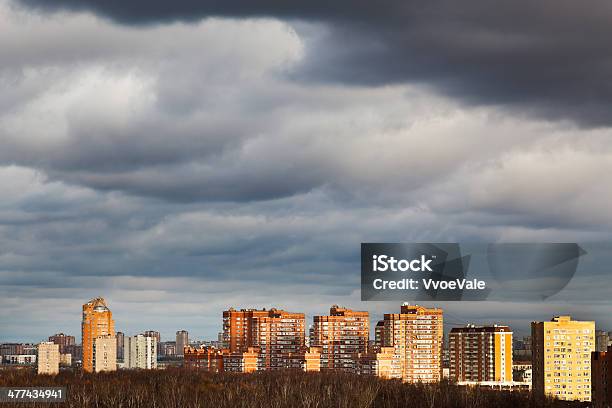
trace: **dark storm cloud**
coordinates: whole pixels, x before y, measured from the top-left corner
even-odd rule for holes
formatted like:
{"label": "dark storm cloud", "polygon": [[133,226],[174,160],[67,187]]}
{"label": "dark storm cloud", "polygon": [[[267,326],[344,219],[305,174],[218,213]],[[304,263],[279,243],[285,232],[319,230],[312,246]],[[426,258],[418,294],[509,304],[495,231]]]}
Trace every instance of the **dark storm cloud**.
{"label": "dark storm cloud", "polygon": [[89,10],[124,24],[146,24],[179,20],[192,21],[211,16],[246,18],[251,17],[270,17],[321,22],[327,25],[328,32],[309,44],[306,61],[294,71],[296,78],[340,82],[350,84],[380,85],[405,82],[423,83],[470,104],[507,105],[540,117],[573,120],[584,126],[606,126],[612,123],[609,106],[612,102],[612,49],[608,39],[612,37],[612,5],[604,0],[582,3],[569,0],[557,1],[471,1],[458,3],[450,0],[434,2],[396,1],[373,2],[365,1],[237,1],[229,2],[207,1],[133,1],[59,0],[55,1],[21,0],[23,4],[48,10],[58,9]]}

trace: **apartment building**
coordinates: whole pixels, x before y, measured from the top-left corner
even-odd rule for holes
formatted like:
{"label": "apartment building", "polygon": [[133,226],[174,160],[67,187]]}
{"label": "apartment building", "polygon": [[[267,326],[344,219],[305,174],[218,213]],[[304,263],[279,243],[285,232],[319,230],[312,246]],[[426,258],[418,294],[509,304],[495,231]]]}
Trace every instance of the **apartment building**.
{"label": "apartment building", "polygon": [[[82,306],[82,362],[84,371],[89,372],[110,370],[113,365],[116,370],[116,345],[114,323],[111,312],[103,298],[94,298]],[[109,337],[114,344],[111,349],[108,345]],[[104,354],[96,355],[96,351],[99,351]],[[98,346],[97,341],[99,337],[101,340]],[[112,362],[108,359],[113,358]],[[96,366],[97,362],[101,365]]]}
{"label": "apartment building", "polygon": [[6,355],[2,356],[2,364],[11,365],[32,365],[36,364],[37,360],[37,355],[33,354],[21,354],[17,355]]}
{"label": "apartment building", "polygon": [[355,366],[354,372],[359,375],[368,375],[386,379],[402,379],[401,359],[400,356],[396,354],[394,347],[374,347],[373,349],[365,353],[359,353],[354,356]]}
{"label": "apartment building", "polygon": [[158,353],[161,357],[172,358],[176,356],[176,342],[174,341],[167,341],[165,342],[161,342],[159,346]]}
{"label": "apartment building", "polygon": [[369,313],[365,311],[354,311],[334,304],[330,309],[329,315],[321,316],[315,316],[310,342],[311,346],[321,348],[321,370],[336,370],[355,371],[354,355],[367,352],[369,337]]}
{"label": "apartment building", "polygon": [[235,372],[248,373],[256,371],[259,369],[259,358],[260,352],[258,348],[254,347],[248,347],[242,351],[228,352],[223,354],[223,370],[229,372]]}
{"label": "apartment building", "polygon": [[409,382],[439,382],[442,377],[443,322],[443,310],[438,308],[428,308],[416,305],[403,304],[398,314],[384,314],[384,320],[377,324],[380,340],[380,347],[393,347],[396,354],[400,356],[402,375],[403,380]]}
{"label": "apartment building", "polygon": [[203,346],[199,347],[186,347],[184,350],[184,360],[183,364],[185,368],[196,369],[211,372],[220,372],[224,371],[223,362],[223,354],[230,352],[226,349],[220,349],[208,346]]}
{"label": "apartment building", "polygon": [[63,367],[70,367],[72,364],[72,356],[70,353],[66,353],[64,354],[60,354],[59,364]]}
{"label": "apartment building", "polygon": [[122,332],[116,332],[116,341],[117,359],[121,361],[125,360],[124,359],[124,352],[125,338],[125,334]]}
{"label": "apartment building", "polygon": [[599,351],[592,353],[591,363],[592,373],[591,377],[592,385],[592,400],[594,408],[606,408],[612,406],[612,347],[609,347],[606,352],[601,352]]}
{"label": "apartment building", "polygon": [[513,381],[516,382],[532,384],[532,376],[533,375],[532,364],[531,362],[523,361],[513,361]]}
{"label": "apartment building", "polygon": [[304,347],[302,350],[296,353],[289,352],[282,355],[283,362],[282,364],[283,368],[311,372],[316,372],[320,371],[321,365],[320,366],[321,358],[321,348],[315,347]]}
{"label": "apartment building", "polygon": [[252,348],[259,349],[258,362],[258,369],[274,369],[283,368],[283,354],[294,353],[299,353],[305,346],[304,332],[305,328],[305,317],[303,313],[295,313],[273,308],[268,310],[246,309],[236,310],[232,308],[223,312],[223,338],[228,347],[230,353],[237,353]]}
{"label": "apartment building", "polygon": [[65,333],[59,333],[49,336],[48,341],[59,345],[60,354],[70,353],[70,348],[76,344],[74,336],[63,334]]}
{"label": "apartment building", "polygon": [[469,325],[465,327],[453,328],[449,334],[450,378],[458,382],[513,382],[512,361],[512,330],[507,326],[494,325],[490,326],[481,326]]}
{"label": "apartment building", "polygon": [[60,346],[52,342],[43,342],[38,345],[38,356],[37,360],[38,366],[37,374],[50,375],[54,375],[59,373],[60,355]]}
{"label": "apartment building", "polygon": [[94,341],[93,348],[93,371],[98,372],[117,371],[116,354],[116,340],[114,336],[110,335],[104,336],[97,336]]}
{"label": "apartment building", "polygon": [[591,401],[591,353],[595,351],[595,321],[575,321],[569,316],[559,316],[554,318],[549,322],[532,322],[533,388],[536,394],[553,396],[563,400]]}
{"label": "apartment building", "polygon": [[135,336],[126,337],[124,341],[124,368],[153,369],[157,369],[157,338],[140,334]]}

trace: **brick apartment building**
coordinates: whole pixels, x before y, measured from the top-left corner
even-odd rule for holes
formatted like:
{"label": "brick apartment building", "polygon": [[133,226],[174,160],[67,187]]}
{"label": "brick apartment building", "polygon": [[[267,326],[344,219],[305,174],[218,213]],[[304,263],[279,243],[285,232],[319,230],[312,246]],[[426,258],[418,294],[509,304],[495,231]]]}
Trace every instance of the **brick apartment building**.
{"label": "brick apartment building", "polygon": [[356,311],[334,305],[330,309],[329,315],[314,316],[314,323],[311,332],[310,345],[321,349],[321,369],[351,371],[355,370],[354,355],[367,353],[369,338],[369,313],[365,311]]}
{"label": "brick apartment building", "polygon": [[304,332],[305,328],[305,315],[301,313],[295,313],[273,308],[268,310],[245,309],[237,310],[231,308],[223,313],[223,338],[230,353],[236,353],[255,348],[259,350],[258,361],[258,369],[272,369],[283,368],[283,354],[302,352],[305,346]]}
{"label": "brick apartment building", "polygon": [[512,332],[509,327],[496,325],[488,326],[479,326],[469,325],[465,327],[453,328],[449,335],[450,373],[450,379],[459,382],[513,382],[512,361]]}
{"label": "brick apartment building", "polygon": [[441,380],[442,376],[443,321],[443,313],[442,309],[403,304],[399,314],[384,314],[384,320],[378,323],[375,330],[377,344],[382,347],[394,347],[396,355],[400,356],[402,375],[403,380],[409,382],[437,382]]}
{"label": "brick apartment building", "polygon": [[48,337],[48,341],[53,343],[59,345],[59,352],[62,354],[70,353],[72,346],[76,345],[75,336],[67,335],[63,333],[58,333]]}
{"label": "brick apartment building", "polygon": [[591,372],[592,392],[593,406],[596,408],[612,407],[612,346],[609,346],[606,352],[596,352],[592,353],[591,364]]}

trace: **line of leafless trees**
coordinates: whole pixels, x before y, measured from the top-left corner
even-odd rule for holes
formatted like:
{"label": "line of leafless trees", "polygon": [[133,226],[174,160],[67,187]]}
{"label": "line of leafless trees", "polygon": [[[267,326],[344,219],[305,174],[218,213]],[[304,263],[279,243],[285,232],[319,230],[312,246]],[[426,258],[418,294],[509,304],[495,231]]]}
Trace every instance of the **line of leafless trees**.
{"label": "line of leafless trees", "polygon": [[164,370],[146,371],[119,371],[111,373],[85,374],[78,371],[65,371],[54,377],[37,376],[35,372],[27,370],[0,370],[0,387],[25,386],[66,386],[68,391],[67,403],[60,404],[39,403],[1,404],[0,408],[19,407],[108,408],[185,408],[208,407],[222,408],[251,407],[300,407],[309,408],[336,407],[356,408],[374,407],[389,408],[393,407],[436,408],[532,408],[585,407],[589,404],[584,404],[537,398],[528,392],[507,392],[460,387],[446,382],[434,385],[418,384],[404,384],[399,381],[336,373],[308,373],[288,371],[245,374],[216,374],[176,368]]}

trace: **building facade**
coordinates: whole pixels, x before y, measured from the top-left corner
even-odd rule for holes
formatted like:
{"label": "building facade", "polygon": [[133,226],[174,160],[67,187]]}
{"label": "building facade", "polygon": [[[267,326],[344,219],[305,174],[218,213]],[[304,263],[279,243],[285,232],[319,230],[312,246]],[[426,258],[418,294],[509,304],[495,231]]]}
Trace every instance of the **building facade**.
{"label": "building facade", "polygon": [[596,330],[595,335],[595,347],[597,352],[607,352],[608,347],[610,342],[610,338],[608,332],[601,330]]}
{"label": "building facade", "polygon": [[38,369],[37,371],[39,375],[54,375],[59,373],[60,355],[60,345],[53,342],[43,342],[38,345],[38,356],[37,361]]}
{"label": "building facade", "polygon": [[532,374],[533,376],[532,366],[531,362],[522,361],[524,362],[513,362],[513,381],[516,382],[528,383],[531,384],[532,382]]}
{"label": "building facade", "polygon": [[37,360],[37,355],[31,354],[21,354],[17,355],[6,355],[2,356],[2,364],[13,365],[32,365],[36,364]]}
{"label": "building facade", "polygon": [[158,354],[159,356],[160,351],[161,339],[161,335],[159,331],[150,330],[144,332],[143,335],[147,337],[152,337],[156,339]]}
{"label": "building facade", "polygon": [[594,408],[607,408],[612,406],[612,347],[609,347],[606,352],[596,352],[592,353],[592,373],[591,377],[592,385],[592,400]]}
{"label": "building facade", "polygon": [[256,371],[259,369],[259,358],[260,350],[254,347],[248,347],[241,351],[230,352],[229,350],[223,354],[223,370],[229,372],[235,372],[248,373]]}
{"label": "building facade", "polygon": [[479,326],[470,325],[460,328],[453,328],[449,334],[450,378],[457,382],[513,382],[512,361],[512,354],[513,346],[511,329],[507,326],[494,325],[490,326]]}
{"label": "building facade", "polygon": [[117,370],[116,351],[116,340],[114,336],[109,335],[105,336],[99,336],[95,338],[93,348],[93,357],[94,355],[93,368],[93,372],[102,372],[115,371]]}
{"label": "building facade", "polygon": [[123,332],[116,332],[116,342],[117,356],[117,360],[124,361],[124,350],[125,336]]}
{"label": "building facade", "polygon": [[299,353],[305,346],[304,334],[305,326],[305,315],[301,313],[295,313],[273,308],[268,310],[246,309],[236,310],[232,308],[223,312],[223,342],[227,344],[230,353],[236,353],[250,349],[259,349],[258,369],[277,369],[283,367],[283,355],[289,353]]}
{"label": "building facade", "polygon": [[[103,298],[95,298],[83,305],[82,324],[82,365],[85,372],[103,371],[108,369],[112,366],[116,366],[116,345],[114,323],[111,312]],[[112,349],[108,346],[109,339],[112,339],[113,344]],[[103,353],[102,355],[96,355],[97,351]],[[98,348],[97,339],[101,339]],[[97,363],[103,364],[97,367]],[[108,359],[113,358],[112,362]]]}
{"label": "building facade", "polygon": [[386,379],[402,379],[401,360],[400,356],[396,354],[394,347],[376,347],[366,353],[361,353],[354,356],[355,364],[355,373],[359,375],[368,375]]}
{"label": "building facade", "polygon": [[366,353],[369,341],[369,313],[365,311],[355,311],[334,305],[330,309],[329,315],[315,316],[311,334],[310,345],[321,349],[321,370],[327,370],[355,371],[354,355]]}
{"label": "building facade", "polygon": [[443,321],[443,310],[438,308],[428,308],[416,305],[403,304],[399,314],[385,314],[381,325],[376,327],[379,332],[381,346],[394,348],[401,361],[402,379],[407,382],[439,382],[442,378]]}
{"label": "building facade", "polygon": [[172,341],[170,342],[161,342],[159,347],[158,354],[162,357],[170,358],[175,357],[176,357],[176,342]]}
{"label": "building facade", "polygon": [[188,346],[189,346],[189,337],[188,332],[184,330],[181,330],[176,332],[176,351],[175,349],[176,356],[182,357],[184,353],[184,348]]}
{"label": "building facade", "polygon": [[208,372],[214,372],[216,373],[224,371],[223,362],[223,355],[228,353],[228,349],[220,349],[215,347],[203,346],[201,347],[186,347],[184,353],[184,360],[183,364],[185,368],[202,370]]}
{"label": "building facade", "polygon": [[70,353],[72,346],[76,345],[75,336],[67,335],[63,333],[58,333],[48,338],[49,342],[52,342],[59,345],[60,354]]}
{"label": "building facade", "polygon": [[126,337],[124,341],[124,367],[132,369],[157,369],[157,339],[154,337],[149,337],[141,334],[139,335]]}
{"label": "building facade", "polygon": [[60,354],[60,358],[59,362],[60,366],[65,367],[70,367],[72,364],[72,355],[69,353],[63,353],[65,354]]}
{"label": "building facade", "polygon": [[533,389],[536,394],[553,396],[563,400],[591,401],[591,353],[595,351],[595,321],[573,321],[570,316],[559,316],[554,318],[549,322],[532,322],[532,345]]}
{"label": "building facade", "polygon": [[283,368],[309,372],[318,372],[321,368],[321,348],[315,347],[305,347],[302,350],[296,353],[291,352],[282,354],[283,364]]}

